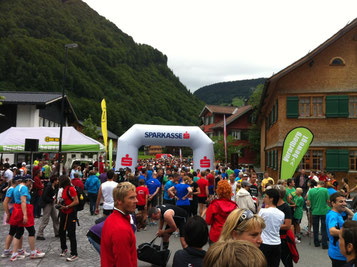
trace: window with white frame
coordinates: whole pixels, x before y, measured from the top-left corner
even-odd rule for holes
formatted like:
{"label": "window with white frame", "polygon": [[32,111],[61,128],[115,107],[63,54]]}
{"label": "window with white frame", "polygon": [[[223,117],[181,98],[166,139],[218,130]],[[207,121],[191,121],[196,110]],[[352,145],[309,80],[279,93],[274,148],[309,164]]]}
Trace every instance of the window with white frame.
{"label": "window with white frame", "polygon": [[239,130],[232,130],[231,133],[233,139],[237,140],[241,140],[241,131]]}

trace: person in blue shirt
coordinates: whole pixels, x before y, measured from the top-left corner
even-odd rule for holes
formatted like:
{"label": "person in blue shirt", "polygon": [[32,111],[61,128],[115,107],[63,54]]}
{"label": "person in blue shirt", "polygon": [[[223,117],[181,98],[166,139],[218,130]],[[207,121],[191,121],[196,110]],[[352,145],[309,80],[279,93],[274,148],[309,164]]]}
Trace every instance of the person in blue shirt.
{"label": "person in blue shirt", "polygon": [[[168,193],[168,189],[175,185],[176,184],[175,180],[174,175],[170,174],[169,177],[169,181],[165,184],[164,188],[163,203],[164,204],[170,204],[175,205],[175,201],[174,197],[170,196]],[[175,174],[177,178],[176,178],[178,181],[179,175],[177,174]]]}
{"label": "person in blue shirt", "polygon": [[177,200],[176,202],[176,206],[181,208],[185,210],[187,212],[187,216],[190,212],[190,207],[189,196],[192,192],[192,189],[189,184],[189,177],[184,175],[182,183],[177,184],[168,189],[168,193],[171,195],[176,195]]}
{"label": "person in blue shirt", "polygon": [[94,215],[96,208],[96,203],[99,190],[100,186],[100,182],[99,179],[94,171],[90,171],[89,174],[89,176],[86,181],[84,187],[87,191],[88,189],[88,197],[90,204],[90,214],[93,215]]}
{"label": "person in blue shirt", "polygon": [[[148,209],[157,205],[157,198],[159,190],[160,190],[161,184],[157,178],[157,173],[155,172],[151,178],[146,181],[146,185],[148,188],[149,192],[148,205]],[[149,178],[149,175],[148,176]]]}
{"label": "person in blue shirt", "polygon": [[142,167],[141,174],[138,179],[138,181],[142,179],[146,181],[147,179],[147,171],[144,167],[143,169]]}
{"label": "person in blue shirt", "polygon": [[[6,195],[3,204],[6,215],[6,223],[10,223],[9,222],[13,209],[14,203],[14,189],[21,181],[22,183],[22,176],[18,175],[16,175],[9,183],[10,188],[6,191]],[[12,256],[11,255],[11,251],[10,246],[13,240],[13,238],[16,232],[17,226],[13,225],[10,225],[10,230],[5,240],[5,243],[4,250],[1,256],[3,258]],[[25,253],[22,248],[22,243],[23,237],[21,240],[19,252],[20,254],[24,254]],[[27,251],[26,254],[28,254]]]}
{"label": "person in blue shirt", "polygon": [[330,202],[333,208],[327,213],[326,218],[326,225],[329,239],[329,243],[328,254],[332,262],[332,266],[337,266],[335,267],[343,266],[346,262],[346,258],[342,254],[340,250],[339,243],[339,237],[341,229],[344,223],[344,221],[341,213],[345,211],[347,206],[345,196],[341,193],[337,192],[330,196]]}

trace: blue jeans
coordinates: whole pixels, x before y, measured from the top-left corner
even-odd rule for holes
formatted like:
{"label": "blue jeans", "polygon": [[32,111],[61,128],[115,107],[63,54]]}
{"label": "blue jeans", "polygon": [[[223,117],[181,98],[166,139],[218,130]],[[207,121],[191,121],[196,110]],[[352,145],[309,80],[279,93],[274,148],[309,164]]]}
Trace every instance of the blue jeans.
{"label": "blue jeans", "polygon": [[101,254],[101,245],[93,240],[91,237],[88,237],[88,241],[92,244],[95,249],[99,254],[100,256]]}
{"label": "blue jeans", "polygon": [[88,193],[89,203],[90,207],[90,211],[91,215],[94,215],[95,211],[97,196],[97,194],[93,193]]}
{"label": "blue jeans", "polygon": [[321,221],[321,233],[322,237],[321,242],[323,247],[327,247],[328,246],[327,242],[327,238],[326,219],[326,215],[312,215],[312,219],[314,239],[314,244],[315,246],[319,246],[320,245],[319,238],[319,221]]}

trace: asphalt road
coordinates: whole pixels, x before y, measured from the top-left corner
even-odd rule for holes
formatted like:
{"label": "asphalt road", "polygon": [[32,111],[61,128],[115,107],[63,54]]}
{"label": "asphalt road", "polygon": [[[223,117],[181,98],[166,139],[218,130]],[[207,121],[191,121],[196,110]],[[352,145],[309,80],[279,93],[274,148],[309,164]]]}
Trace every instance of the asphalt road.
{"label": "asphalt road", "polygon": [[[45,231],[45,236],[46,240],[42,241],[36,241],[36,247],[41,251],[46,252],[46,256],[42,259],[32,260],[28,258],[14,262],[10,262],[9,258],[0,258],[0,266],[24,266],[28,267],[37,266],[41,266],[45,267],[52,266],[81,266],[85,267],[96,266],[100,266],[100,258],[98,254],[89,243],[86,236],[87,231],[94,223],[98,216],[90,216],[88,211],[89,207],[87,204],[84,211],[80,212],[79,216],[80,220],[80,225],[77,229],[77,238],[79,259],[75,262],[70,263],[65,261],[65,258],[59,256],[60,250],[60,244],[59,239],[54,237],[53,229],[51,224],[51,220]],[[314,247],[313,242],[312,241],[310,246],[308,237],[303,237],[302,242],[298,244],[298,248],[300,255],[300,261],[294,266],[308,266],[320,267],[332,266],[326,250]],[[146,231],[136,232],[137,244],[138,245],[144,242],[148,242],[152,240],[157,230],[157,226],[148,226]],[[172,236],[170,239],[170,249],[172,253],[169,262],[168,266],[172,266],[172,261],[175,251],[181,248],[179,238]],[[3,250],[5,238],[10,226],[1,224],[0,229],[0,249]],[[25,231],[24,248],[28,249],[27,234],[26,229]],[[143,267],[152,265],[139,261],[138,262],[138,266]],[[35,219],[35,228],[38,229],[41,218],[39,219]],[[306,216],[304,215],[302,226],[303,227],[307,225]],[[3,209],[1,204],[0,209],[0,214],[3,215]],[[207,249],[208,245],[204,247]]]}

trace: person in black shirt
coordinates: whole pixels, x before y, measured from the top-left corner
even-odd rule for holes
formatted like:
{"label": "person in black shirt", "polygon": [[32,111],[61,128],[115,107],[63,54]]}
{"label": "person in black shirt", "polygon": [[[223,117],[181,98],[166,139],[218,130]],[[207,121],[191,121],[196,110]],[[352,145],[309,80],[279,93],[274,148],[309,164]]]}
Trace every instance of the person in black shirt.
{"label": "person in black shirt", "polygon": [[206,244],[208,240],[208,228],[207,224],[204,219],[199,216],[190,217],[184,227],[184,237],[187,244],[189,246],[184,249],[179,250],[175,253],[173,261],[173,267],[190,266],[201,267],[202,265],[203,259],[206,253],[202,248]]}
{"label": "person in black shirt", "polygon": [[292,267],[293,265],[292,255],[288,246],[287,241],[287,231],[291,229],[292,221],[292,214],[290,206],[284,202],[283,198],[284,198],[286,194],[286,190],[284,186],[280,185],[277,185],[273,187],[279,191],[279,200],[277,206],[278,209],[282,211],[285,215],[284,224],[282,224],[280,229],[281,245],[281,260],[285,267]]}
{"label": "person in black shirt", "polygon": [[189,174],[189,184],[192,189],[192,193],[189,197],[190,204],[190,208],[189,217],[197,215],[198,207],[198,199],[197,195],[200,194],[200,189],[197,183],[193,181],[193,175],[191,174]]}
{"label": "person in black shirt", "polygon": [[[150,208],[148,212],[148,216],[153,220],[160,220],[159,229],[156,235],[163,238],[163,247],[167,249],[169,246],[169,239],[172,233],[179,229],[180,237],[180,241],[183,248],[187,247],[184,237],[184,232],[183,228],[186,222],[187,214],[185,210],[174,205],[169,204],[159,205],[160,206]],[[164,223],[167,227],[163,230]]]}

